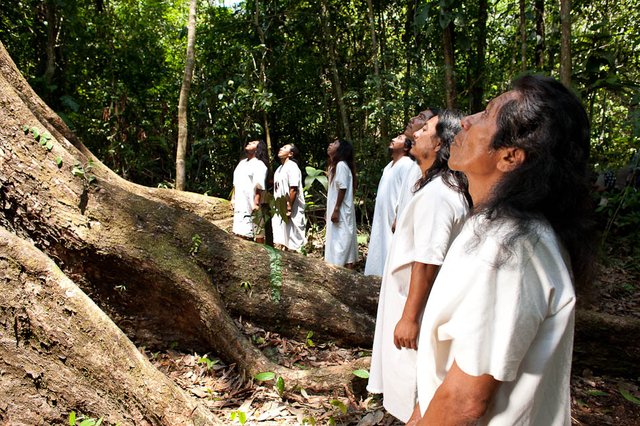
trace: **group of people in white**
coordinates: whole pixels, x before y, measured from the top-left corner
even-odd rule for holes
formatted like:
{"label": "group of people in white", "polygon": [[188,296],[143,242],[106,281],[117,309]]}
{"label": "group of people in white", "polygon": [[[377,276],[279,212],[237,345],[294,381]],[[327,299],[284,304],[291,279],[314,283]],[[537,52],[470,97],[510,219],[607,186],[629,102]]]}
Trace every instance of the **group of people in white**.
{"label": "group of people in white", "polygon": [[[571,425],[569,385],[574,327],[575,288],[593,279],[594,238],[588,166],[590,129],[586,112],[575,95],[555,79],[538,76],[526,76],[515,81],[512,89],[492,100],[483,112],[464,117],[455,111],[428,109],[412,119],[403,133],[388,144],[392,160],[385,169],[378,189],[365,273],[382,277],[368,386],[368,392],[382,394],[386,411],[407,424],[434,425],[483,424],[498,425]],[[351,143],[338,139],[329,145],[329,180],[325,259],[331,263],[352,267],[357,255],[353,194],[355,178]],[[289,189],[299,181],[286,179]],[[290,190],[289,200],[297,199]]]}

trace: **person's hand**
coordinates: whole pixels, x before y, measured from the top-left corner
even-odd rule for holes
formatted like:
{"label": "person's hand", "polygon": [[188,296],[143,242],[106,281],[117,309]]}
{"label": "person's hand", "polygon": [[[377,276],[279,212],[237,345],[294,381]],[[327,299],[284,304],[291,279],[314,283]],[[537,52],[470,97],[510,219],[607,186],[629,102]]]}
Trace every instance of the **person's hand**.
{"label": "person's hand", "polygon": [[394,344],[398,349],[405,348],[417,350],[417,339],[420,328],[420,326],[417,321],[408,319],[402,317],[396,325],[394,332]]}
{"label": "person's hand", "polygon": [[291,205],[288,201],[287,204],[287,210],[286,214],[289,218],[291,215],[292,210]]}
{"label": "person's hand", "polygon": [[260,206],[259,205],[254,203],[252,207],[253,212],[255,212],[259,210],[260,208]]}
{"label": "person's hand", "polygon": [[331,222],[336,223],[340,222],[339,221],[339,210],[335,209],[334,210],[331,216]]}

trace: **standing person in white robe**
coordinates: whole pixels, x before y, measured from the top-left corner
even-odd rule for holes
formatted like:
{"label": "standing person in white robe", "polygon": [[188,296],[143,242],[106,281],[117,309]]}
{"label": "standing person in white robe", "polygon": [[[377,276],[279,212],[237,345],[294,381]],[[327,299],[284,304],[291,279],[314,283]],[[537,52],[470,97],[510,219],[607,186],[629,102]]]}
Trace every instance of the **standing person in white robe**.
{"label": "standing person in white robe", "polygon": [[355,168],[352,144],[343,138],[330,143],[327,150],[329,158],[328,174],[329,178],[329,185],[327,197],[326,226],[325,261],[328,263],[353,269],[354,265],[357,260],[357,235],[354,200],[355,180]]}
{"label": "standing person in white robe", "polygon": [[234,210],[232,232],[241,237],[263,243],[264,239],[264,225],[260,227],[255,224],[260,221],[260,209],[262,192],[266,187],[267,167],[265,163],[266,157],[266,144],[262,141],[255,140],[247,143],[245,147],[246,158],[240,161],[234,170],[233,179],[233,194],[231,202]]}
{"label": "standing person in white robe", "polygon": [[299,149],[293,144],[288,144],[281,147],[278,153],[278,157],[281,163],[274,175],[274,196],[277,206],[281,198],[286,202],[286,215],[284,219],[278,212],[272,217],[273,241],[275,246],[282,249],[298,251],[306,243],[305,230],[306,221],[304,212],[305,208],[302,174],[298,165]]}
{"label": "standing person in white robe", "polygon": [[449,170],[447,164],[450,143],[460,127],[461,114],[445,111],[429,119],[422,129],[415,133],[415,143],[411,151],[421,168],[423,175],[414,187],[415,193],[398,223],[385,269],[380,293],[369,380],[367,390],[373,393],[383,393],[383,405],[388,412],[405,423],[411,418],[417,399],[416,358],[421,317],[432,285],[449,247],[464,223],[469,207],[464,176]]}
{"label": "standing person in white robe", "polygon": [[[414,188],[416,183],[422,176],[422,172],[415,159],[406,174],[401,185],[394,221],[392,227],[392,232],[395,232],[395,228],[398,220],[401,214],[414,194]],[[422,111],[418,115],[411,118],[406,127],[404,133],[410,140],[414,141],[414,134],[423,127],[430,118],[439,113],[439,109],[433,108],[428,108]]]}
{"label": "standing person in white robe", "polygon": [[514,88],[489,102],[485,111],[463,118],[462,128],[451,147],[449,166],[467,175],[474,210],[449,252],[433,286],[422,321],[418,354],[418,404],[415,410],[423,415],[419,425],[451,425],[455,424],[561,426],[571,424],[570,378],[574,327],[575,300],[574,285],[586,284],[593,278],[594,240],[588,159],[590,145],[588,116],[576,96],[555,79],[538,76],[525,76],[514,83]]}
{"label": "standing person in white robe", "polygon": [[367,258],[364,271],[364,275],[375,275],[382,276],[383,270],[393,233],[392,228],[396,213],[401,186],[404,179],[413,162],[408,154],[411,147],[412,141],[403,134],[394,138],[389,144],[388,149],[392,159],[385,167],[377,189],[375,208],[369,241]]}

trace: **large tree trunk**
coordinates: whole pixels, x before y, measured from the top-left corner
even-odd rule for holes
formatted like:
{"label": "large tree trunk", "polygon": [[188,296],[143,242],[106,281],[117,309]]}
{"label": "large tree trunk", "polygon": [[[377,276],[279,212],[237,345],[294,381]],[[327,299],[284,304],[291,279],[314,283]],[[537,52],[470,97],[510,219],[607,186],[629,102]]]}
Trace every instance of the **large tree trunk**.
{"label": "large tree trunk", "polygon": [[560,54],[560,81],[569,88],[571,84],[572,65],[571,50],[571,4],[570,0],[560,0],[561,39]]}
{"label": "large tree trunk", "polygon": [[[181,347],[216,351],[220,356],[250,375],[263,371],[279,371],[292,385],[298,381],[308,387],[335,386],[330,380],[316,381],[316,372],[285,371],[272,363],[240,333],[219,296],[222,292],[232,312],[260,322],[260,326],[289,333],[313,330],[316,335],[355,345],[368,345],[371,341],[379,280],[361,275],[292,253],[281,253],[279,259],[271,260],[269,248],[229,236],[211,222],[217,218],[228,216],[229,207],[226,201],[184,192],[143,187],[123,180],[95,159],[59,118],[35,95],[19,73],[4,49],[0,44],[0,207],[0,225],[31,240],[46,253],[133,339],[148,346],[165,346],[176,341]],[[271,277],[278,274],[281,270],[282,280],[279,301],[272,298]],[[251,283],[251,294],[245,294],[243,283]],[[52,135],[34,138],[34,131]],[[50,150],[41,144],[48,141]]]}
{"label": "large tree trunk", "polygon": [[215,417],[206,409],[198,405],[169,379],[156,369],[122,332],[50,259],[31,244],[0,227],[0,350],[2,354],[2,373],[0,377],[0,424],[67,424],[66,419],[71,411],[97,418],[104,416],[107,424],[149,424],[196,425],[217,424]]}
{"label": "large tree trunk", "polygon": [[188,123],[187,114],[188,100],[195,61],[195,55],[194,51],[195,47],[196,27],[196,10],[197,0],[190,0],[189,16],[188,21],[188,38],[186,55],[185,70],[179,98],[178,115],[178,135],[176,161],[176,178],[175,189],[183,191],[186,185],[185,166],[186,151],[188,142]]}

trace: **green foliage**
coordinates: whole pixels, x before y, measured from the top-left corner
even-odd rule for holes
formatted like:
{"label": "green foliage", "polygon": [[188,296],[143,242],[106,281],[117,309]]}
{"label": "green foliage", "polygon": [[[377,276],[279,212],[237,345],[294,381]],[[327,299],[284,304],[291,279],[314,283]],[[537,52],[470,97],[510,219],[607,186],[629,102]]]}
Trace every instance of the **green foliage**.
{"label": "green foliage", "polygon": [[279,376],[276,381],[274,387],[280,397],[283,397],[285,390],[285,386],[284,379],[280,376]]}
{"label": "green foliage", "polygon": [[336,399],[330,401],[330,404],[335,407],[339,409],[342,414],[346,414],[348,409],[346,405],[341,401]]}
{"label": "green foliage", "polygon": [[315,347],[315,344],[311,338],[313,335],[314,334],[313,331],[308,331],[307,335],[306,336],[306,345],[310,347]]}
{"label": "green foliage", "polygon": [[230,413],[230,420],[232,421],[237,420],[243,426],[246,422],[247,418],[247,414],[243,411],[239,410],[235,410]]}
{"label": "green foliage", "polygon": [[69,426],[99,426],[103,423],[103,418],[96,419],[87,417],[81,415],[77,417],[75,411],[72,411],[69,415]]}
{"label": "green foliage", "polygon": [[631,394],[628,390],[623,388],[624,387],[619,387],[619,391],[622,396],[628,401],[633,403],[637,405],[640,405],[640,399],[637,398]]}
{"label": "green foliage", "polygon": [[218,364],[219,360],[218,359],[214,359],[214,360],[209,359],[207,355],[203,355],[205,356],[199,358],[197,362],[198,364],[205,365],[207,370],[208,371],[212,369],[214,365]]}
{"label": "green foliage", "polygon": [[269,254],[270,261],[269,265],[270,269],[269,277],[271,290],[271,297],[274,302],[280,302],[281,297],[282,279],[282,272],[281,255],[279,251],[268,245],[262,246],[266,249]]}
{"label": "green foliage", "polygon": [[263,372],[256,374],[254,377],[254,379],[260,382],[273,380],[275,377],[275,373],[273,372]]}
{"label": "green foliage", "polygon": [[354,370],[352,373],[356,376],[363,379],[368,379],[369,377],[369,373],[367,370],[361,369],[357,369],[359,370]]}
{"label": "green foliage", "polygon": [[189,250],[190,255],[194,256],[197,254],[202,243],[202,240],[199,234],[195,234],[194,236],[193,234],[191,246]]}

